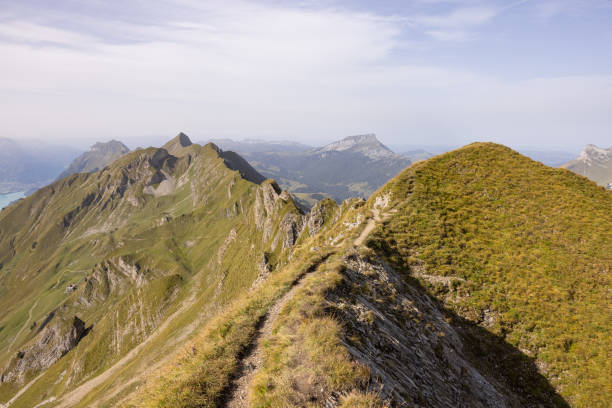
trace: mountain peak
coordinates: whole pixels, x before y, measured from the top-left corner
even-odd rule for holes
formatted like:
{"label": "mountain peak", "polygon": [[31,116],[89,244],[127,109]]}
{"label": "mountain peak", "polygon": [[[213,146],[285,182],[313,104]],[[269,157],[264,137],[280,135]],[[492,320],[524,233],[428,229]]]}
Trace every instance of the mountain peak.
{"label": "mountain peak", "polygon": [[185,133],[181,132],[176,136],[176,138],[182,147],[186,147],[192,144],[191,140],[190,139]]}
{"label": "mountain peak", "polygon": [[112,140],[107,142],[98,142],[90,147],[89,152],[115,152],[119,153],[124,154],[130,151],[126,145],[119,141],[115,140]]}
{"label": "mountain peak", "polygon": [[184,149],[192,145],[190,138],[184,133],[180,132],[179,134],[165,144],[162,148],[166,149],[169,153],[175,156],[181,156]]}
{"label": "mountain peak", "polygon": [[581,162],[582,164],[587,166],[598,165],[602,165],[606,166],[612,159],[612,148],[604,149],[592,144],[587,144],[584,149],[576,160],[577,162]]}
{"label": "mountain peak", "polygon": [[317,150],[317,153],[321,153],[333,151],[347,151],[362,154],[373,160],[377,160],[397,156],[394,152],[380,142],[377,138],[375,134],[363,134],[359,135],[349,136],[335,142],[329,144]]}

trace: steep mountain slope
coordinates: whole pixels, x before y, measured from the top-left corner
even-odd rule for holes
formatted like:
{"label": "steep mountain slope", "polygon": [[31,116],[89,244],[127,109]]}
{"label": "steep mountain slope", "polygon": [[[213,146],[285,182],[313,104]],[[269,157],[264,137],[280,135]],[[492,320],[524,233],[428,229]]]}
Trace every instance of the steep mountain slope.
{"label": "steep mountain slope", "polygon": [[184,145],[185,135],[180,135],[168,145],[181,145],[180,157],[172,155],[165,149],[150,148],[129,153],[96,173],[72,174],[0,212],[0,328],[0,359],[3,363],[0,390],[0,400],[13,402],[8,405],[30,407],[49,399],[55,404],[76,404],[98,384],[115,381],[114,375],[127,375],[131,378],[142,374],[142,368],[162,358],[165,352],[230,301],[248,289],[257,278],[273,271],[286,257],[295,240],[295,229],[301,216],[287,193],[282,193],[273,182],[252,183],[226,165],[222,151],[215,146]]}
{"label": "steep mountain slope", "polygon": [[0,138],[0,194],[22,191],[26,192],[52,182],[55,176],[61,172],[74,156],[78,155],[79,151],[71,147],[48,145],[41,143],[34,144],[20,142],[6,138]]}
{"label": "steep mountain slope", "polygon": [[[502,146],[487,144],[474,144],[459,150],[416,164],[386,185],[373,199],[387,201],[396,213],[376,231],[368,243],[399,269],[408,271],[448,308],[466,320],[486,329],[519,349],[537,364],[538,369],[573,407],[605,407],[611,398],[612,313],[610,289],[612,282],[612,195],[594,184],[563,170],[552,169],[534,162]],[[497,353],[499,345],[485,340],[476,343],[476,351],[494,354],[499,372],[528,394],[536,396],[543,390],[538,382],[527,382],[522,373],[523,359]]]}
{"label": "steep mountain slope", "polygon": [[[497,144],[476,144],[412,165],[366,200],[352,199],[339,204],[326,198],[305,215],[298,212],[290,196],[269,179],[258,184],[243,178],[255,170],[215,146],[195,146],[179,135],[164,148],[132,152],[98,173],[71,176],[0,212],[0,289],[0,306],[9,313],[0,320],[0,358],[9,362],[3,372],[0,398],[16,407],[406,407],[605,407],[610,398],[611,288],[612,194],[567,170],[547,168]],[[231,170],[226,163],[238,161],[240,170]]]}
{"label": "steep mountain slope", "polygon": [[292,262],[235,304],[151,376],[122,406],[286,407],[291,406],[362,407],[405,406],[434,407],[606,407],[609,400],[610,342],[612,328],[610,304],[611,194],[566,171],[545,167],[499,145],[476,144],[414,165],[391,181],[366,202],[354,199],[339,206],[327,199],[312,208],[292,255]]}
{"label": "steep mountain slope", "polygon": [[[339,201],[352,197],[367,197],[388,180],[410,164],[410,160],[393,152],[378,141],[375,135],[370,134],[348,137],[323,147],[301,152],[239,152],[260,172],[267,177],[276,179],[283,188],[293,193],[304,194],[323,194]],[[306,196],[305,205],[309,207],[312,202]]]}
{"label": "steep mountain slope", "polygon": [[89,150],[78,157],[71,163],[69,167],[58,176],[58,180],[75,173],[84,173],[97,171],[129,152],[129,149],[123,143],[113,140],[108,142],[102,143],[99,142],[93,145]]}
{"label": "steep mountain slope", "polygon": [[584,176],[609,189],[612,189],[612,148],[607,149],[603,149],[593,145],[587,145],[579,157],[561,166],[573,172]]}

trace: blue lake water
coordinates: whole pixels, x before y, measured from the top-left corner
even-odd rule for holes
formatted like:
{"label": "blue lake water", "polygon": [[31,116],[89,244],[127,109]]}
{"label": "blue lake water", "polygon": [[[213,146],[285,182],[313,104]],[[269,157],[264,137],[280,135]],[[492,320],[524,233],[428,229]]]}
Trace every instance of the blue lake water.
{"label": "blue lake water", "polygon": [[5,194],[0,194],[0,209],[1,209],[7,206],[12,202],[21,198],[25,197],[25,192],[17,192],[13,193]]}

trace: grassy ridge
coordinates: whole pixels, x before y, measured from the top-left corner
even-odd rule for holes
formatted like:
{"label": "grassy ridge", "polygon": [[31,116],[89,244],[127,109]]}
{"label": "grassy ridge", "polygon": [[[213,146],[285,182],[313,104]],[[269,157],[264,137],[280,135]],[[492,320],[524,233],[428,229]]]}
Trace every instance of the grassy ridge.
{"label": "grassy ridge", "polygon": [[367,367],[354,361],[342,343],[343,331],[342,324],[327,312],[328,303],[325,298],[326,292],[336,289],[342,280],[340,271],[343,266],[340,259],[331,259],[314,273],[305,278],[293,297],[285,306],[275,324],[271,338],[264,345],[264,367],[257,374],[253,381],[250,405],[255,408],[279,408],[291,406],[322,406],[321,397],[331,390],[344,396],[340,403],[340,407],[357,407],[362,406],[375,407],[384,405],[376,396],[362,391],[370,379],[370,373]]}
{"label": "grassy ridge", "polygon": [[[261,231],[256,225],[254,205],[262,187],[244,180],[236,171],[229,170],[213,147],[193,145],[185,149],[181,158],[168,160],[161,168],[173,178],[175,187],[168,194],[157,196],[144,191],[151,186],[154,172],[148,164],[160,152],[155,149],[140,150],[129,154],[98,173],[71,176],[43,189],[0,214],[0,260],[3,264],[0,274],[0,306],[5,312],[0,318],[0,357],[15,366],[15,351],[25,349],[38,333],[29,324],[35,321],[39,323],[51,311],[61,306],[63,313],[77,315],[93,328],[77,347],[59,360],[21,397],[15,406],[32,406],[51,396],[61,396],[85,381],[105,371],[152,334],[158,326],[179,311],[181,315],[151,342],[160,348],[147,347],[124,371],[136,376],[143,361],[157,361],[161,351],[170,348],[173,333],[188,333],[188,329],[195,321],[207,319],[244,292],[258,276],[257,265],[264,253],[270,253],[269,267],[274,270],[278,261],[284,259],[282,245],[273,245],[283,233],[280,223],[282,215],[299,212],[291,199],[275,201],[269,229],[270,239],[264,242]],[[6,401],[17,390],[10,382],[0,384],[0,401]],[[138,270],[135,276],[116,266],[122,263]],[[76,283],[79,289],[72,293],[64,293],[67,283]],[[91,401],[105,396],[94,390],[84,401]],[[26,328],[21,331],[31,309],[33,317]],[[33,371],[27,374],[26,381],[39,373]],[[15,338],[14,350],[6,347]],[[122,373],[110,379],[116,381]]]}
{"label": "grassy ridge", "polygon": [[[546,167],[500,145],[477,143],[417,164],[402,173],[370,199],[391,196],[391,204],[398,212],[381,227],[369,241],[370,246],[382,251],[396,265],[420,276],[432,294],[446,301],[446,305],[465,317],[486,327],[537,360],[542,372],[571,404],[578,407],[604,407],[612,398],[612,296],[612,193],[567,171]],[[510,379],[514,376],[514,368],[511,362],[501,368]],[[435,277],[457,278],[446,282]],[[528,388],[530,392],[539,393],[538,388]]]}
{"label": "grassy ridge", "polygon": [[275,301],[288,291],[291,286],[306,270],[317,266],[322,259],[320,255],[316,254],[300,258],[299,267],[289,266],[271,277],[269,281],[237,300],[221,315],[209,323],[199,335],[184,346],[180,352],[158,370],[150,374],[144,390],[138,392],[125,406],[132,407],[216,407],[229,383],[238,365],[239,354],[246,348],[256,329],[256,325]]}

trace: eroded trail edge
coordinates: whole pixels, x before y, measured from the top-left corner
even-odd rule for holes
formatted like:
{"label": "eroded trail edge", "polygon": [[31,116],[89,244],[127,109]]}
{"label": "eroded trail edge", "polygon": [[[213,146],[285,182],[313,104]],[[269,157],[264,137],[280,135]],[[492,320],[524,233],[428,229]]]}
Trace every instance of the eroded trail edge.
{"label": "eroded trail edge", "polygon": [[271,335],[275,323],[280,313],[288,301],[292,299],[300,284],[307,275],[317,270],[318,267],[326,261],[329,256],[328,255],[312,265],[293,282],[288,292],[279,299],[257,323],[254,334],[250,342],[239,357],[240,362],[233,379],[228,388],[223,394],[222,400],[220,406],[228,408],[244,408],[248,407],[248,395],[249,387],[256,372],[262,367],[263,361],[263,342]]}

